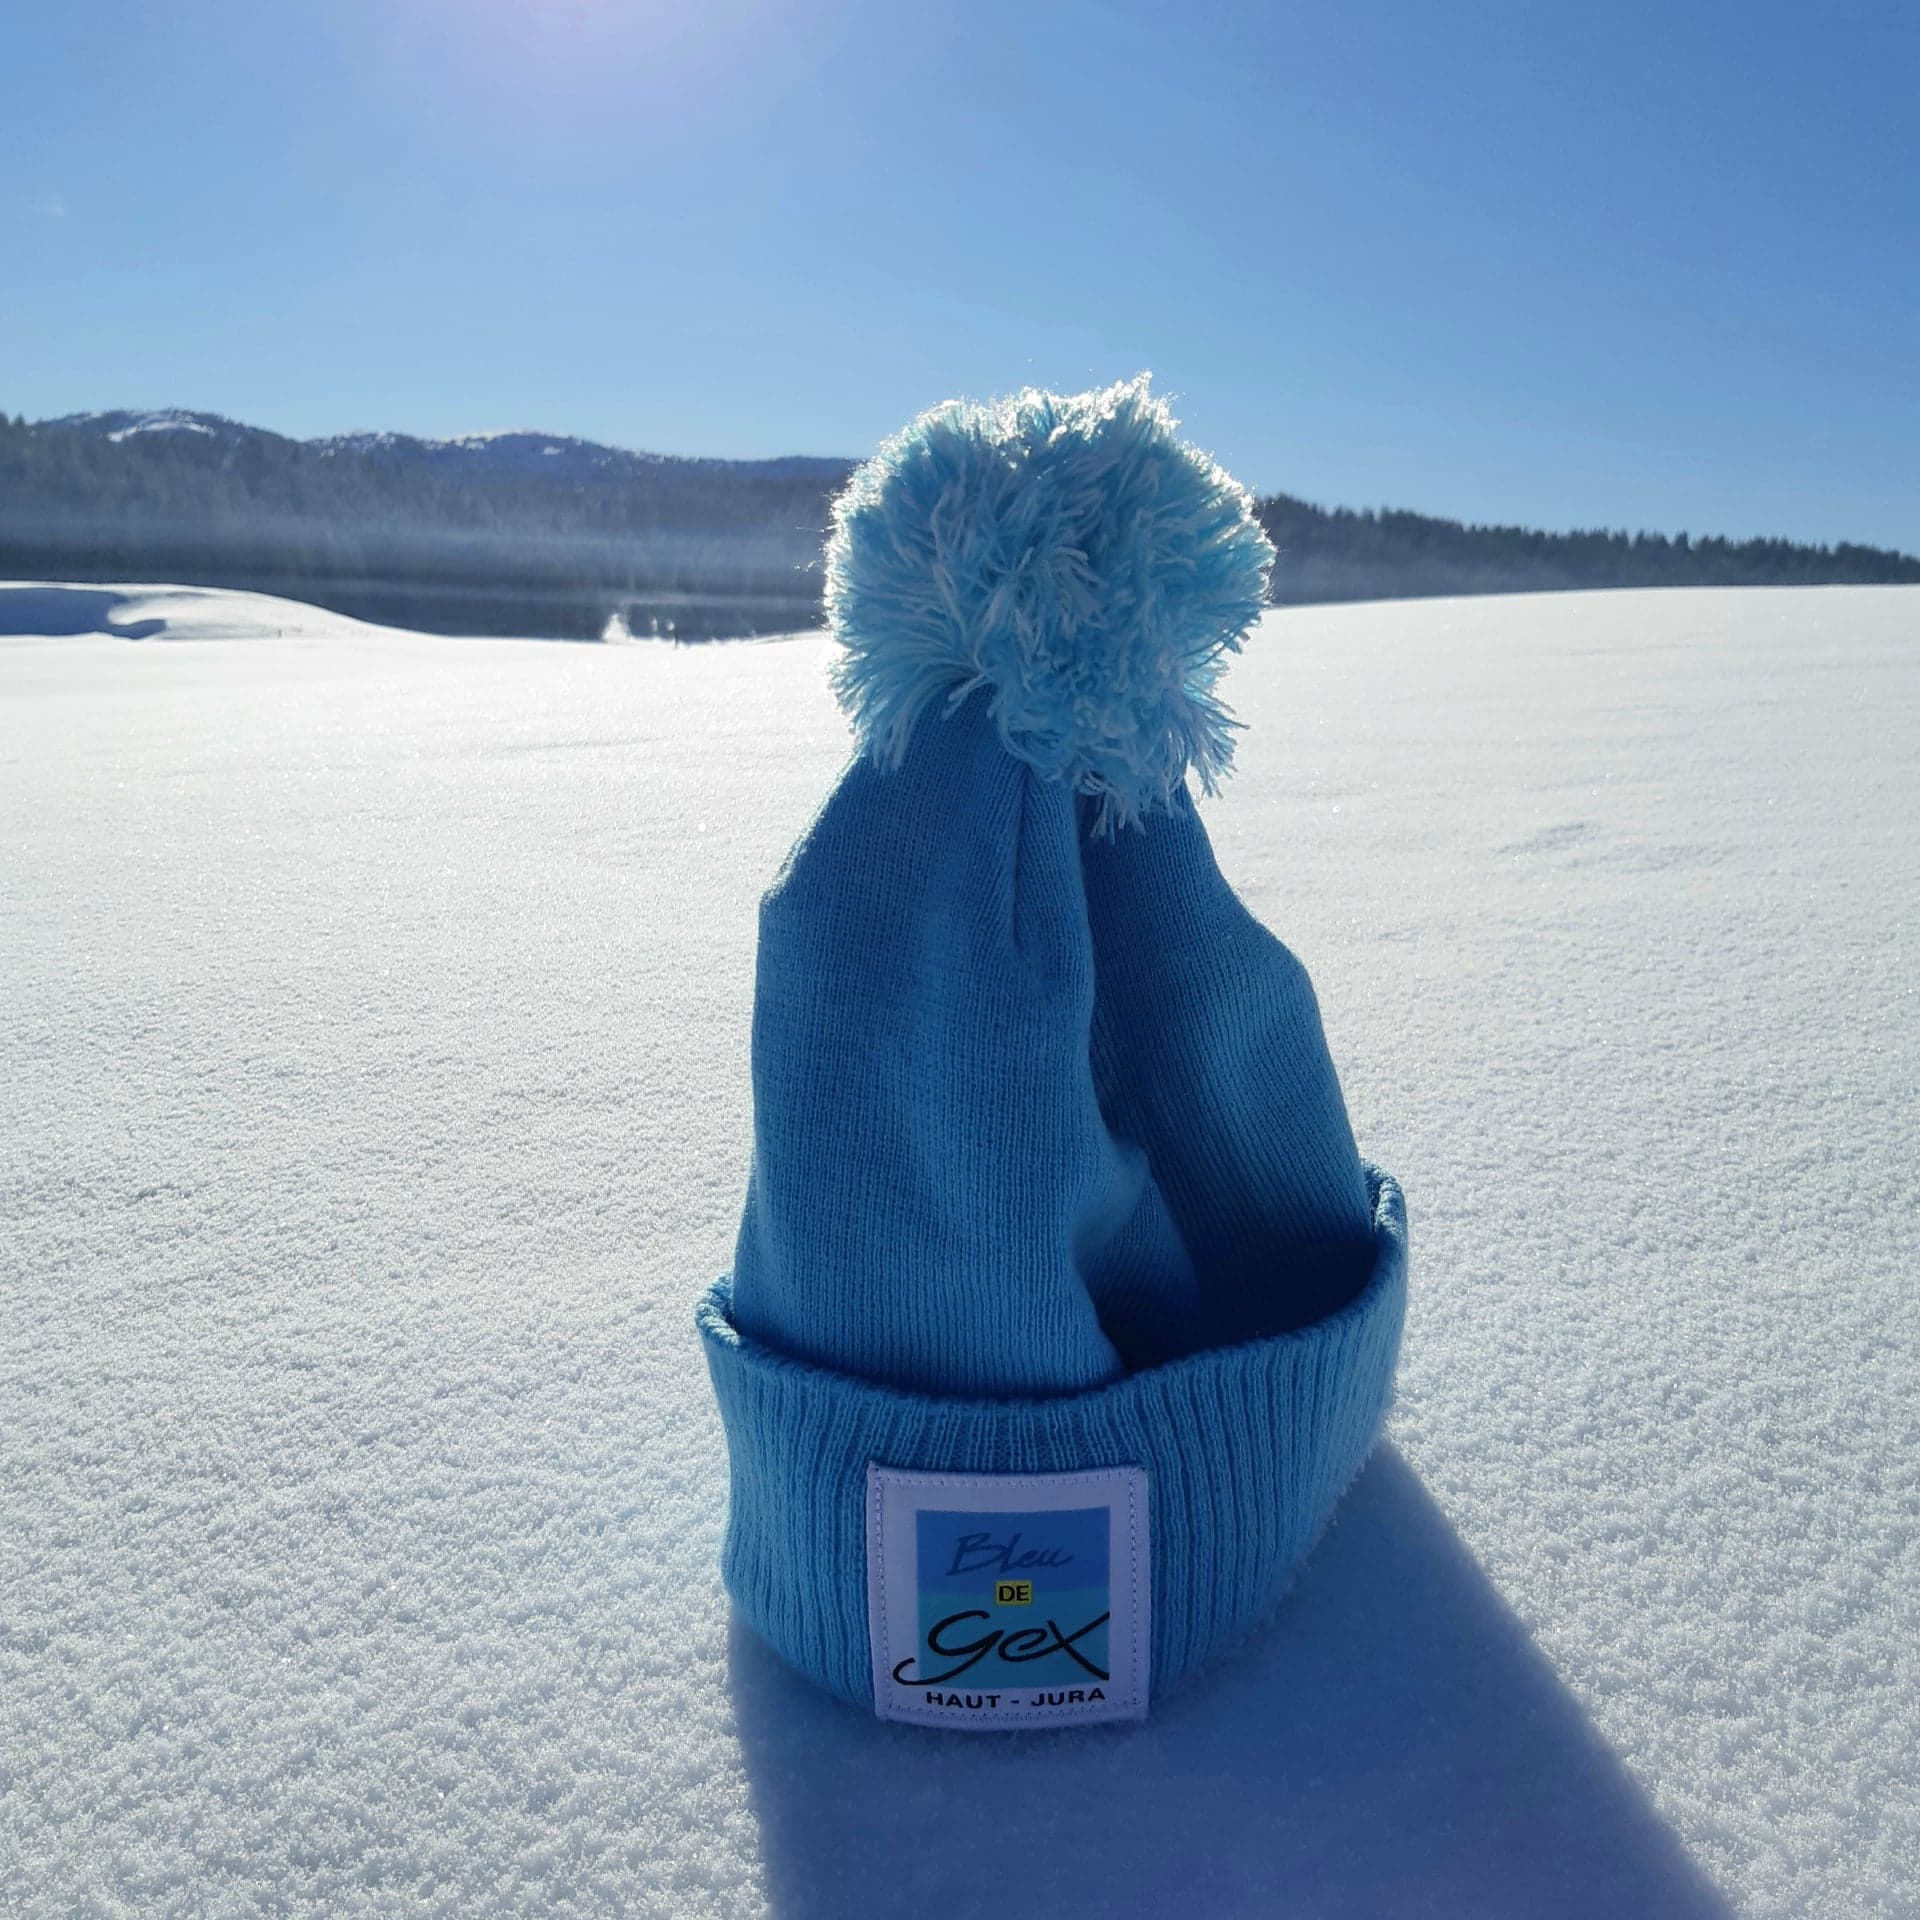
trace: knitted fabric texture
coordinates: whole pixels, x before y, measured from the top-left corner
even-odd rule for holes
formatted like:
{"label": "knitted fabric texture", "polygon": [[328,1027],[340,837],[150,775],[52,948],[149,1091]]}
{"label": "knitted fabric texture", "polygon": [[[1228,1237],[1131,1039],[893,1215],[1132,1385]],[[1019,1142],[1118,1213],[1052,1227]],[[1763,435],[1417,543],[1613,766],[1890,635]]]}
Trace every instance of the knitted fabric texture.
{"label": "knitted fabric texture", "polygon": [[[889,445],[842,506],[833,616],[858,670],[839,679],[865,742],[761,903],[753,1028],[754,1158],[734,1262],[698,1314],[730,1449],[731,1501],[723,1570],[739,1611],[790,1663],[852,1701],[871,1704],[864,1497],[868,1465],[980,1474],[1144,1466],[1151,1517],[1151,1665],[1156,1687],[1176,1678],[1272,1604],[1371,1446],[1389,1394],[1404,1305],[1407,1231],[1399,1187],[1358,1155],[1306,972],[1226,885],[1178,773],[1226,740],[1211,669],[1257,610],[1267,552],[1238,489],[1175,438],[1139,383],[1067,403],[1033,395],[995,411],[942,409]],[[929,570],[928,616],[912,614],[914,566]],[[926,545],[971,556],[966,583]],[[887,650],[902,620],[906,666]]]}

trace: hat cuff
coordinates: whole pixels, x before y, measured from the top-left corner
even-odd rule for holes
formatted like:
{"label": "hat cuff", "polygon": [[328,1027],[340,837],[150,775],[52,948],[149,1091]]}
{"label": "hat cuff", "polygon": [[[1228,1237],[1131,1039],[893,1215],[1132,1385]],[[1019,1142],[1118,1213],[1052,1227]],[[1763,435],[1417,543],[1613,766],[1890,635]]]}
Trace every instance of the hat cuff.
{"label": "hat cuff", "polygon": [[1340,1311],[1298,1330],[1184,1356],[1099,1388],[1050,1398],[972,1399],[914,1394],[788,1357],[743,1335],[731,1320],[731,1276],[714,1283],[696,1313],[730,1449],[731,1499],[722,1570],[740,1614],[789,1664],[852,1702],[873,1705],[867,1595],[866,1501],[868,1464],[946,1472],[1025,1474],[1143,1466],[1149,1492],[1151,1680],[1164,1687],[1259,1617],[1282,1593],[1372,1447],[1390,1396],[1405,1307],[1407,1234],[1403,1194],[1390,1175],[1364,1162],[1372,1212],[1373,1264],[1366,1287]]}

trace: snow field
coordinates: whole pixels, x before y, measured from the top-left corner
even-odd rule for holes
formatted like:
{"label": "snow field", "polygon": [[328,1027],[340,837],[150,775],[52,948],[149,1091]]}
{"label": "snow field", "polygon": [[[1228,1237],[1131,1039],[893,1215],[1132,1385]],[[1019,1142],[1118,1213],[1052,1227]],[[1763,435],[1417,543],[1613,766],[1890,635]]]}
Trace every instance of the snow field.
{"label": "snow field", "polygon": [[729,1623],[716,1575],[725,1465],[690,1311],[730,1253],[751,1139],[746,1067],[755,901],[848,751],[818,640],[684,649],[425,639],[239,595],[0,586],[0,1636],[0,1909],[25,1915],[1101,1913],[1896,1916],[1920,1911],[1920,1321],[1910,1241],[1920,1159],[1914,824],[1920,817],[1920,593],[1910,589],[1636,593],[1293,610],[1269,616],[1226,682],[1245,732],[1235,780],[1207,809],[1224,869],[1312,971],[1361,1145],[1406,1187],[1414,1299],[1390,1437],[1270,1625],[1131,1729],[960,1742],[876,1723],[814,1693]]}

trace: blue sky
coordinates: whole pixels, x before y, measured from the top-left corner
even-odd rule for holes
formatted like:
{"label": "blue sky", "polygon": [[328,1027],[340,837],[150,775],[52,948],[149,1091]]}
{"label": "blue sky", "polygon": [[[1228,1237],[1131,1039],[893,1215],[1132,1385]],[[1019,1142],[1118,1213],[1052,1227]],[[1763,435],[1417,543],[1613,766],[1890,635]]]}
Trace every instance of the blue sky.
{"label": "blue sky", "polygon": [[102,405],[189,404],[303,435],[374,426],[434,434],[520,424],[670,452],[856,452],[947,393],[1098,384],[1150,367],[1191,433],[1258,489],[1550,526],[1603,525],[1920,545],[1920,19],[1912,5],[1798,5],[1121,4],[902,0],[214,0],[13,0],[0,41],[0,407],[35,417]]}

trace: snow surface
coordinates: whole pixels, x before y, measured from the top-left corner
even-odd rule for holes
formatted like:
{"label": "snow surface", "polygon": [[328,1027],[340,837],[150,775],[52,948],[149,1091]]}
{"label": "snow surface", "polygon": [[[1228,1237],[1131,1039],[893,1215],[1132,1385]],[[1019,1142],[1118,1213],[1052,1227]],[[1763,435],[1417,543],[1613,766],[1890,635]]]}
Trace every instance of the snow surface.
{"label": "snow surface", "polygon": [[1912,1248],[1920,1159],[1915,820],[1920,819],[1920,591],[1890,588],[1539,597],[1276,612],[1227,681],[1247,730],[1238,777],[1207,810],[1227,872],[1311,967],[1362,1144],[1404,1181],[1412,1218],[1413,1302],[1391,1435],[1273,1622],[1133,1728],[966,1740],[875,1722],[811,1691],[730,1623],[715,1576],[725,1479],[691,1305],[729,1256],[748,1155],[747,1049],[755,898],[840,767],[848,741],[822,680],[825,644],[618,648],[420,638],[229,596],[0,588],[0,628],[63,634],[0,641],[0,1909],[15,1915],[1085,1915],[1858,1916],[1920,1913],[1920,1321]]}

